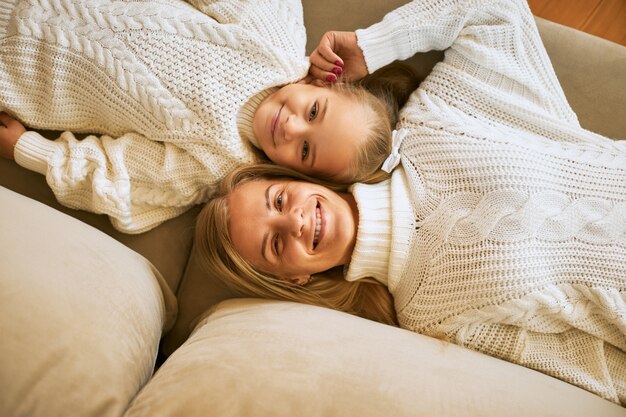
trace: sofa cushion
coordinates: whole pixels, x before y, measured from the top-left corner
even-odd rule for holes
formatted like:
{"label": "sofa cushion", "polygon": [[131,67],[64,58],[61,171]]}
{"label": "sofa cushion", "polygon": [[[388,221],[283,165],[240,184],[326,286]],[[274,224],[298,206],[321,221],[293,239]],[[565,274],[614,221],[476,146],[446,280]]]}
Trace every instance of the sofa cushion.
{"label": "sofa cushion", "polygon": [[59,416],[119,416],[125,411],[130,401],[152,374],[162,328],[174,319],[175,301],[159,274],[147,260],[100,231],[35,201],[0,187],[0,326],[0,370],[0,416],[54,417]]}
{"label": "sofa cushion", "polygon": [[189,339],[172,354],[134,400],[125,417],[159,417],[300,416],[395,416],[525,416],[543,415],[560,416],[623,416],[622,408],[578,388],[534,371],[424,336],[327,309],[292,303],[262,300],[241,299],[223,302],[205,319],[201,320]]}

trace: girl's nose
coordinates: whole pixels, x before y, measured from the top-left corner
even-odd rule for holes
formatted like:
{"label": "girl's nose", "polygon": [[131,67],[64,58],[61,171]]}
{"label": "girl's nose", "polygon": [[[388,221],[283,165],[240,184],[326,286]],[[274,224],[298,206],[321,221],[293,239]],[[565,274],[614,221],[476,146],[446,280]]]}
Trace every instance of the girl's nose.
{"label": "girl's nose", "polygon": [[291,114],[285,122],[284,127],[284,138],[287,143],[291,141],[299,138],[304,132],[305,127],[300,118],[295,114]]}

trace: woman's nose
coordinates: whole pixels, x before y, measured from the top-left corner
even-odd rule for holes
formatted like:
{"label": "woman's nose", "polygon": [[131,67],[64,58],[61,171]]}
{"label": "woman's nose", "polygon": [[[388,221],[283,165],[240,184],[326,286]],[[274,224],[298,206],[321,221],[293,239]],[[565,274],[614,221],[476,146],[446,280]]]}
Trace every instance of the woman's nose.
{"label": "woman's nose", "polygon": [[284,233],[295,236],[296,237],[300,237],[302,234],[304,226],[304,214],[302,208],[294,208],[280,217],[282,217],[281,225]]}
{"label": "woman's nose", "polygon": [[305,127],[300,118],[296,114],[291,114],[287,119],[284,125],[284,138],[287,143],[298,138],[303,135]]}

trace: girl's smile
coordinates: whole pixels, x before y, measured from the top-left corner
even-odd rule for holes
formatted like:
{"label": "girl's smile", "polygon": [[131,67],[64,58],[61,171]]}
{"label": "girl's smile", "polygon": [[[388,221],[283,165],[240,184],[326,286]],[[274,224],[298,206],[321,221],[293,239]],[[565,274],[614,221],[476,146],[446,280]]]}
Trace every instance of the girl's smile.
{"label": "girl's smile", "polygon": [[271,132],[272,140],[274,147],[276,147],[275,134],[277,124],[280,119],[280,115],[284,105],[278,109],[278,110],[272,119],[271,124]]}

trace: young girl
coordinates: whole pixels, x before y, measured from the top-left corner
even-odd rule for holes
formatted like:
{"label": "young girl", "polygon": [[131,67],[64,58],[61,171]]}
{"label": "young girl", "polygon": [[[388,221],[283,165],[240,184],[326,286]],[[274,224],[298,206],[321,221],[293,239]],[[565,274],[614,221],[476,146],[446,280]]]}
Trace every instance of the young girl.
{"label": "young girl", "polygon": [[[452,44],[444,59],[416,91],[401,114],[400,128],[406,133],[400,149],[401,164],[390,179],[374,185],[357,184],[346,193],[338,193],[276,168],[254,167],[236,171],[223,182],[219,196],[207,204],[198,218],[196,245],[212,276],[220,277],[243,294],[317,304],[388,323],[397,322],[406,329],[441,338],[551,375],[626,406],[626,150],[622,144],[581,129],[562,95],[525,1],[494,1],[437,1],[412,3],[387,16],[383,22],[358,33],[361,46],[369,34],[394,30],[394,39],[406,39],[423,48]],[[362,49],[367,60],[369,48]],[[401,50],[402,46],[383,49]]]}
{"label": "young girl", "polygon": [[[388,101],[378,99],[363,89],[344,85],[331,87],[303,81],[309,66],[304,50],[306,38],[302,20],[302,7],[298,1],[209,1],[185,3],[181,1],[119,2],[104,1],[74,2],[64,1],[50,3],[2,2],[0,7],[0,108],[35,129],[68,130],[52,142],[3,114],[0,118],[0,152],[25,167],[45,175],[58,200],[68,206],[109,215],[118,230],[141,233],[209,198],[218,179],[238,165],[260,160],[250,143],[261,149],[270,160],[305,173],[343,182],[380,177],[379,166],[389,152],[394,115]],[[342,71],[340,59],[325,80],[335,81]],[[78,141],[73,133],[101,133]]]}

